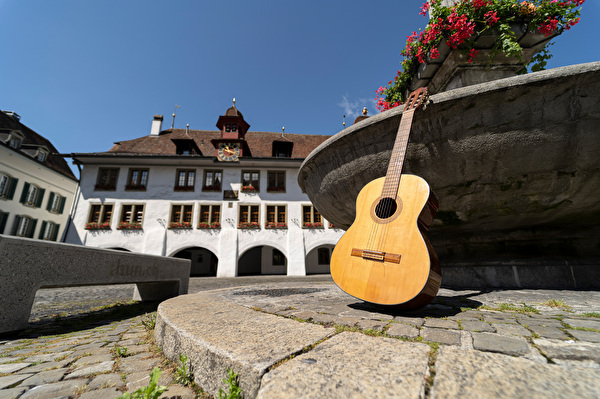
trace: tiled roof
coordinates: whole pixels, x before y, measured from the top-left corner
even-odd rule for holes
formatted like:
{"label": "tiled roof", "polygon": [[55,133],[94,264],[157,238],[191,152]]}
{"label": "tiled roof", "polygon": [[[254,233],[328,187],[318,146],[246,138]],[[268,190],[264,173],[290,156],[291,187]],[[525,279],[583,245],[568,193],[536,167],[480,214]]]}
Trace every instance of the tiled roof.
{"label": "tiled roof", "polygon": [[[21,144],[22,149],[39,147],[40,146],[45,146],[50,152],[45,162],[41,162],[36,159],[31,157],[24,152],[23,151],[15,150],[31,158],[33,162],[38,162],[57,172],[62,174],[74,180],[77,180],[64,158],[60,156],[56,155],[58,152],[49,140],[45,138],[21,123],[20,121],[5,113],[0,111],[0,129],[4,129],[20,131],[24,138]],[[10,148],[7,143],[3,143],[0,139],[0,143]]]}
{"label": "tiled roof", "polygon": [[[113,153],[168,155],[176,155],[176,146],[173,140],[181,140],[190,139],[194,141],[204,156],[215,156],[215,149],[211,140],[220,138],[222,134],[218,131],[190,130],[188,134],[185,129],[164,130],[159,136],[146,136],[131,140],[116,142],[108,152]],[[291,158],[306,158],[311,151],[331,136],[324,135],[286,134],[271,132],[255,132],[251,131],[246,134],[245,139],[250,149],[252,157],[272,157],[273,151],[273,142],[280,141],[293,143]]]}

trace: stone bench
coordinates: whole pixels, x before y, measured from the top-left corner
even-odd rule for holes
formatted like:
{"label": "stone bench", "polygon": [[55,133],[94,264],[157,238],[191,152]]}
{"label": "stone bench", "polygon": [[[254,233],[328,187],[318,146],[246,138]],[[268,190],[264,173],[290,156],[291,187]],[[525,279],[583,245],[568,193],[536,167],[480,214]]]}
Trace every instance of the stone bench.
{"label": "stone bench", "polygon": [[157,301],[187,293],[191,264],[189,260],[171,258],[95,248],[0,235],[0,333],[26,329],[36,291],[41,288],[136,283],[133,300],[150,301]]}

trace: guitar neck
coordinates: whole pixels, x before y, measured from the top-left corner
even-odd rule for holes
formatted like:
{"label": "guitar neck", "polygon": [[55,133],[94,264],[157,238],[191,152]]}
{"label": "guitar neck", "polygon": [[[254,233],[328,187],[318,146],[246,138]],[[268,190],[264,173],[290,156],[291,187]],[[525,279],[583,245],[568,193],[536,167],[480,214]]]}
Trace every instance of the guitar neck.
{"label": "guitar neck", "polygon": [[382,197],[390,197],[395,199],[398,191],[409,137],[413,119],[415,108],[410,108],[412,109],[405,110],[402,114],[400,126],[399,126],[390,161],[386,174],[384,185],[382,192]]}

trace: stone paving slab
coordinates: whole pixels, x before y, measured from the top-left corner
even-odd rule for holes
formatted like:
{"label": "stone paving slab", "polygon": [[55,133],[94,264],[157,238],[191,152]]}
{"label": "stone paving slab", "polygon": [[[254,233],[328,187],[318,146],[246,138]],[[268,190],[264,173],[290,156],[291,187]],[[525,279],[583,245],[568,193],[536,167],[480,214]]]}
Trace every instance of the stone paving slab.
{"label": "stone paving slab", "polygon": [[[267,317],[276,325],[283,323],[290,332],[278,337],[293,336],[297,329],[314,328],[333,332],[322,339],[287,352],[292,354],[266,368],[260,383],[266,383],[268,374],[293,369],[302,358],[311,363],[317,350],[332,351],[337,341],[351,335],[356,342],[393,342],[401,348],[429,344],[428,348],[439,348],[436,353],[428,352],[433,374],[429,376],[423,397],[447,397],[439,392],[449,382],[465,396],[488,397],[500,390],[512,393],[516,388],[504,388],[502,379],[488,376],[492,374],[512,379],[512,374],[527,366],[532,374],[526,374],[535,386],[529,386],[514,378],[522,397],[540,397],[541,386],[558,392],[551,397],[586,397],[591,392],[600,396],[587,381],[590,373],[600,371],[599,317],[600,311],[600,292],[531,290],[495,291],[490,292],[441,290],[433,303],[418,311],[398,313],[361,302],[340,291],[327,277],[315,276],[296,278],[263,276],[248,278],[199,278],[190,280],[190,291],[215,295],[209,319],[222,318],[234,308],[236,317],[230,319],[230,326],[221,330],[212,325],[212,332],[226,331],[233,337],[227,346],[244,340],[247,322]],[[29,365],[9,374],[0,374],[0,399],[11,397],[51,397],[112,398],[127,390],[131,391],[149,382],[146,360],[151,359],[164,370],[160,381],[170,388],[161,397],[193,398],[196,394],[189,388],[173,383],[172,371],[144,340],[146,332],[141,323],[143,312],[133,316],[102,319],[89,303],[112,304],[121,296],[130,299],[131,292],[111,286],[40,290],[38,306],[34,305],[30,329],[19,336],[0,338],[0,365],[25,363]],[[66,378],[77,370],[99,364],[89,362],[103,357],[116,363],[104,374],[90,375],[70,380]],[[66,330],[60,326],[66,321],[75,323],[97,314],[87,325]],[[213,364],[207,363],[206,368],[231,367],[234,362],[216,363],[224,357],[215,356]],[[506,349],[527,342],[530,352],[516,350],[513,355],[506,355]],[[571,381],[565,384],[561,380],[549,381],[561,369]],[[114,346],[127,346],[128,356],[120,358],[114,352]],[[222,381],[224,371],[212,380],[215,390],[225,387]],[[52,373],[61,374],[63,369],[66,373],[59,382],[50,382]],[[470,370],[469,363],[485,365],[484,371]],[[271,335],[261,334],[263,345],[268,346]],[[74,381],[88,383],[85,388],[66,384]],[[548,305],[558,301],[566,305],[560,309]],[[258,331],[269,331],[260,323],[252,328]],[[456,364],[463,368],[464,374],[457,376]],[[121,369],[119,365],[128,363],[134,367]],[[319,364],[335,358],[327,355]],[[247,390],[246,397],[253,397],[253,391]],[[485,325],[489,325],[494,331],[484,331]],[[141,306],[129,303],[125,308]],[[488,391],[486,387],[488,380],[492,382]]]}
{"label": "stone paving slab", "polygon": [[600,396],[600,370],[588,368],[566,368],[558,365],[542,364],[526,359],[501,354],[462,349],[449,346],[441,348],[436,360],[436,374],[431,397],[436,398],[549,398],[596,398]]}
{"label": "stone paving slab", "polygon": [[181,296],[162,302],[158,308],[155,335],[156,341],[167,357],[175,361],[181,353],[187,355],[195,372],[195,381],[208,392],[214,395],[218,394],[222,378],[226,377],[228,366],[240,375],[240,385],[250,397],[254,397],[258,391],[262,377],[269,367],[297,353],[334,333],[334,329],[311,323],[299,323],[293,320],[264,313],[230,302],[224,301],[216,294],[208,292]]}
{"label": "stone paving slab", "polygon": [[428,345],[419,343],[404,343],[398,340],[366,336],[360,333],[344,332],[327,340],[307,353],[300,355],[268,372],[263,378],[257,398],[361,398],[366,397],[377,398],[396,397],[401,394],[403,398],[421,398],[425,394],[426,378],[429,372],[428,355],[431,349]]}

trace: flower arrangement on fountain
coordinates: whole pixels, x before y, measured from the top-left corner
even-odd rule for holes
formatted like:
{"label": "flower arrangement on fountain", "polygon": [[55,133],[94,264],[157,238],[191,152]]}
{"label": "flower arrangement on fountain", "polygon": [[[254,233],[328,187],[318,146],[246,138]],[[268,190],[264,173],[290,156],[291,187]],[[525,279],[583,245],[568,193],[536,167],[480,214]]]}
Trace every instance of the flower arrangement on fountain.
{"label": "flower arrangement on fountain", "polygon": [[221,224],[218,222],[214,222],[210,223],[206,222],[200,222],[197,227],[199,229],[217,229],[221,228]]}
{"label": "flower arrangement on fountain", "polygon": [[[468,62],[472,62],[478,51],[475,47],[476,42],[483,33],[492,32],[497,33],[489,61],[491,63],[497,54],[503,53],[508,57],[513,56],[523,62],[522,72],[526,72],[528,66],[523,57],[523,50],[510,26],[516,24],[524,24],[528,32],[538,32],[547,37],[557,35],[569,29],[578,23],[582,4],[586,0],[458,0],[451,7],[443,6],[441,0],[431,0],[423,4],[420,14],[424,16],[430,15],[429,23],[426,28],[418,33],[414,32],[407,37],[406,45],[401,53],[405,57],[395,78],[389,81],[387,86],[376,90],[377,109],[384,111],[402,104],[409,86],[420,64],[426,63],[428,59],[438,59],[440,45],[445,44],[452,49],[459,49],[468,54]],[[545,47],[530,61],[531,71],[542,70],[551,56]]]}

